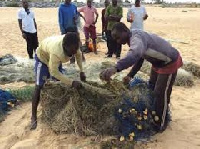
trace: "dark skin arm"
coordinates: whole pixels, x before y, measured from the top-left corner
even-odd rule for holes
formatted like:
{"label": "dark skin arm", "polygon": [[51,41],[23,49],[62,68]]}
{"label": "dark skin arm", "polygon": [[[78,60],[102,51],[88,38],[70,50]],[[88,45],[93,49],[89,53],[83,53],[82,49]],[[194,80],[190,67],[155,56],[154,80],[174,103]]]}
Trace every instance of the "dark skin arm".
{"label": "dark skin arm", "polygon": [[34,24],[37,31],[37,24],[35,20],[36,19],[32,19],[34,20]]}
{"label": "dark skin arm", "polygon": [[96,18],[93,24],[96,24],[99,16],[97,12],[95,12],[96,16]]}
{"label": "dark skin arm", "polygon": [[79,12],[80,17],[84,19],[85,22],[85,17],[80,13]]}
{"label": "dark skin arm", "polygon": [[132,79],[135,75],[140,69],[141,68],[144,61],[144,60],[142,57],[132,68],[130,72],[129,72],[127,76],[131,77]]}
{"label": "dark skin arm", "polygon": [[121,18],[121,16],[111,15],[105,18],[109,21],[113,21],[120,22]]}
{"label": "dark skin arm", "polygon": [[18,19],[19,27],[22,33],[22,36],[25,40],[27,38],[25,33],[24,32],[22,28],[22,20],[20,19]]}
{"label": "dark skin arm", "polygon": [[142,58],[132,67],[131,71],[127,74],[128,75],[123,78],[123,83],[126,85],[128,85],[131,80],[140,69],[144,61],[144,59]]}

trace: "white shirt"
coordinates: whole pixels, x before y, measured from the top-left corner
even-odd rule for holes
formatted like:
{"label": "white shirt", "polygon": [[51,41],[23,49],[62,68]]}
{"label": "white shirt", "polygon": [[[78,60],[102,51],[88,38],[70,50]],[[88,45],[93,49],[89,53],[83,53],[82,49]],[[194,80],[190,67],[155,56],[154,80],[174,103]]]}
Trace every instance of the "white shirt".
{"label": "white shirt", "polygon": [[127,15],[127,19],[131,17],[131,14],[135,15],[134,16],[134,20],[131,24],[131,28],[130,28],[131,30],[135,29],[139,29],[143,30],[143,17],[147,14],[146,11],[145,7],[142,6],[138,7],[133,6],[128,10]]}
{"label": "white shirt", "polygon": [[35,25],[34,22],[35,16],[33,12],[33,10],[32,12],[29,8],[30,13],[28,15],[24,8],[21,8],[18,12],[18,19],[21,19],[22,21],[22,27],[23,31],[31,33],[35,33],[36,31]]}

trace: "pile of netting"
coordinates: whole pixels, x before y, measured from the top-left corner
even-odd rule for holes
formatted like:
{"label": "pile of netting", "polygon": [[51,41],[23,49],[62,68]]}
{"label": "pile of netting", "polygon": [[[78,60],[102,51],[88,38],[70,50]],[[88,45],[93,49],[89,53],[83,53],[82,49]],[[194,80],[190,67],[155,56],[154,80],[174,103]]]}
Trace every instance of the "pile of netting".
{"label": "pile of netting", "polygon": [[138,78],[135,78],[131,83],[129,89],[120,81],[114,80],[107,84],[99,84],[94,82],[90,82],[84,83],[82,88],[78,90],[72,88],[63,84],[57,83],[49,83],[45,85],[41,94],[42,115],[42,119],[51,129],[57,133],[75,133],[81,135],[115,135],[122,136],[121,140],[126,139],[134,139],[151,136],[153,134],[156,115],[154,108],[155,103],[151,89],[148,86],[145,82]]}

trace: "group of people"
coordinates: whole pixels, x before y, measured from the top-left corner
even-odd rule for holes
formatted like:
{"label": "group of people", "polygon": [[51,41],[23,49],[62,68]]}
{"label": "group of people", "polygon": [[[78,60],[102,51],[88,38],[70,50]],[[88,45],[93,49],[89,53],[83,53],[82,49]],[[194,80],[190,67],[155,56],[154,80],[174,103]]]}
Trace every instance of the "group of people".
{"label": "group of people", "polygon": [[[128,74],[123,79],[124,84],[128,84],[133,77],[140,69],[144,60],[146,60],[152,64],[150,79],[149,84],[151,84],[156,100],[156,112],[159,118],[156,122],[159,130],[163,131],[166,127],[166,117],[169,106],[172,89],[177,73],[177,71],[182,65],[182,59],[179,52],[172,45],[162,38],[154,34],[143,31],[143,21],[147,19],[148,16],[144,7],[140,6],[140,0],[135,0],[135,6],[129,9],[127,16],[127,21],[132,23],[130,30],[125,24],[120,22],[123,13],[122,11],[122,7],[117,5],[117,0],[112,0],[112,5],[106,0],[105,3],[106,8],[102,10],[102,34],[106,33],[108,50],[107,57],[111,57],[114,53],[118,59],[120,56],[122,44],[128,44],[130,49],[125,57],[119,60],[115,66],[105,70],[100,73],[100,78],[108,82],[111,81],[111,76],[118,72],[119,72],[132,66],[132,68]],[[40,92],[46,80],[51,76],[53,76],[55,80],[59,80],[63,83],[70,85],[75,88],[78,89],[82,87],[81,81],[86,81],[86,77],[82,65],[82,55],[80,49],[80,37],[77,28],[78,18],[81,17],[85,20],[84,31],[86,39],[86,46],[88,43],[90,37],[96,46],[96,30],[95,26],[98,16],[97,10],[91,4],[91,0],[86,1],[88,5],[77,10],[76,6],[72,4],[70,0],[65,0],[65,3],[61,4],[59,8],[59,23],[62,36],[49,37],[42,41],[35,52],[35,61],[36,85],[32,103],[31,129],[35,129],[37,126],[37,107],[40,100]],[[18,13],[19,25],[22,32],[22,36],[26,39],[29,57],[32,58],[30,49],[36,49],[38,43],[36,39],[37,35],[36,31],[37,27],[34,18],[34,14],[28,7],[28,2],[25,0],[22,1],[23,7]],[[80,81],[68,79],[62,72],[62,63],[66,62],[73,58],[73,55],[76,59],[80,70]],[[93,52],[97,53],[96,48]],[[84,16],[81,15],[83,11]]]}

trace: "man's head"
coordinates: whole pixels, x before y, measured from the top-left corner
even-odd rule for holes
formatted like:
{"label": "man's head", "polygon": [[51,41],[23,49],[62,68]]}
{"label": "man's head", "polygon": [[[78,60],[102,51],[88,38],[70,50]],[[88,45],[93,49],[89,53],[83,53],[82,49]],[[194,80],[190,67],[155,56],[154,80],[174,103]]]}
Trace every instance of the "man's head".
{"label": "man's head", "polygon": [[71,0],[65,0],[65,4],[68,5],[71,3]]}
{"label": "man's head", "polygon": [[140,0],[135,0],[135,7],[140,7]]}
{"label": "man's head", "polygon": [[22,0],[22,6],[24,9],[28,9],[28,1],[26,0]]}
{"label": "man's head", "polygon": [[117,6],[117,0],[112,0],[112,4],[113,6]]}
{"label": "man's head", "polygon": [[130,32],[130,31],[124,23],[118,22],[120,23],[116,23],[113,28],[111,32],[111,34],[113,38],[117,43],[121,44],[125,44],[129,42]]}
{"label": "man's head", "polygon": [[63,43],[62,44],[64,52],[66,56],[70,57],[75,54],[76,54],[80,46],[80,37],[78,33],[76,32],[68,32],[63,39]]}
{"label": "man's head", "polygon": [[92,0],[87,0],[87,6],[90,7],[92,6]]}
{"label": "man's head", "polygon": [[106,8],[107,7],[108,7],[110,3],[110,1],[109,0],[105,0],[105,4],[104,2]]}

